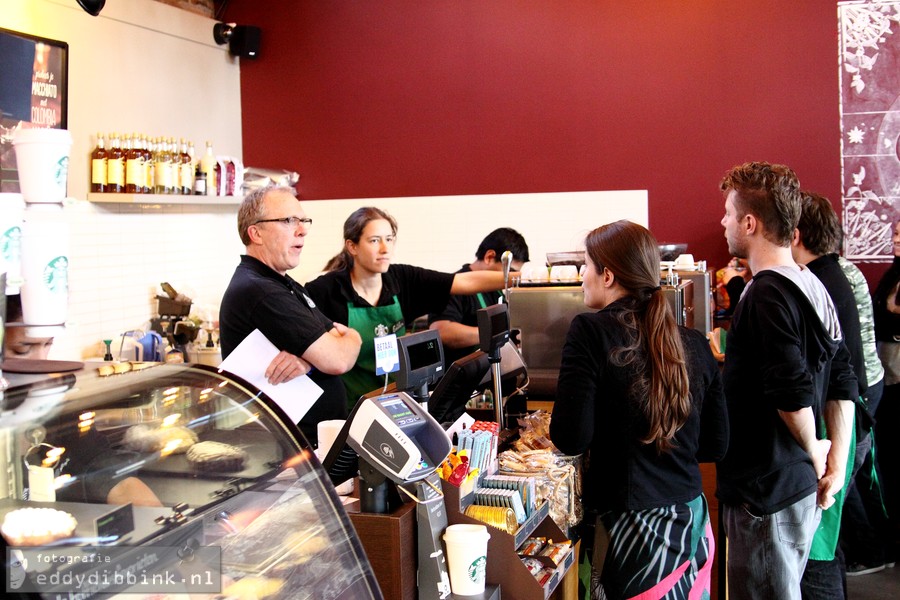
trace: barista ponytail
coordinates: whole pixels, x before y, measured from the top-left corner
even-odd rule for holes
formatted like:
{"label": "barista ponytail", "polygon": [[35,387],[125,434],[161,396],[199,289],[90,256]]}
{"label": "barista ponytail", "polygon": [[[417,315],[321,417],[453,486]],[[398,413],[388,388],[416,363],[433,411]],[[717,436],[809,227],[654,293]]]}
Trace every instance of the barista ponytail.
{"label": "barista ponytail", "polygon": [[647,430],[641,441],[647,444],[654,444],[660,453],[670,450],[676,433],[686,421],[692,409],[684,347],[677,325],[659,285],[660,259],[657,241],[646,228],[625,220],[621,220],[590,231],[585,240],[586,252],[595,266],[609,269],[629,295],[622,302],[624,309],[617,316],[631,336],[631,342],[614,350],[611,357],[613,363],[633,373],[629,395],[647,421]]}

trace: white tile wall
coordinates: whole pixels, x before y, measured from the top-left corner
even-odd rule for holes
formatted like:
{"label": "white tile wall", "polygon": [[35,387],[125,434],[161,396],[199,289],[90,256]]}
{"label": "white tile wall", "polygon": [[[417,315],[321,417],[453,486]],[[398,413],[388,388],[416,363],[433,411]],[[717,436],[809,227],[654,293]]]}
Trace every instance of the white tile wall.
{"label": "white tile wall", "polygon": [[156,294],[162,293],[159,283],[167,281],[194,300],[194,310],[200,314],[210,309],[217,314],[219,301],[243,249],[236,232],[236,206],[170,206],[127,204],[93,204],[84,200],[68,203],[65,209],[71,232],[69,294],[69,320],[65,334],[57,339],[51,354],[55,358],[82,358],[95,355],[102,349],[101,340],[113,338],[128,330],[147,328],[150,318],[156,315]]}
{"label": "white tile wall", "polygon": [[531,257],[542,262],[547,252],[582,249],[585,233],[600,225],[619,219],[627,219],[648,226],[647,192],[642,190],[629,191],[602,191],[392,198],[356,199],[304,202],[304,209],[315,221],[306,243],[300,265],[291,275],[301,282],[313,277],[343,245],[342,229],[345,219],[360,206],[374,206],[384,209],[395,217],[399,227],[395,261],[446,271],[456,271],[462,264],[472,261],[479,243],[491,231],[499,227],[511,227],[522,233],[528,244]]}

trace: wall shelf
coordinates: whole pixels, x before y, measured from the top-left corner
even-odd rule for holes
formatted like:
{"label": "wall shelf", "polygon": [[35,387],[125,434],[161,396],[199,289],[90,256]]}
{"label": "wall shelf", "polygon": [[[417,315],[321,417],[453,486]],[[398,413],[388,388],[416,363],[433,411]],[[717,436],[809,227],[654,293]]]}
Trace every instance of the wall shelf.
{"label": "wall shelf", "polygon": [[97,203],[140,204],[194,205],[238,205],[243,201],[243,196],[205,196],[183,195],[148,194],[108,193],[88,193],[87,198],[88,202]]}

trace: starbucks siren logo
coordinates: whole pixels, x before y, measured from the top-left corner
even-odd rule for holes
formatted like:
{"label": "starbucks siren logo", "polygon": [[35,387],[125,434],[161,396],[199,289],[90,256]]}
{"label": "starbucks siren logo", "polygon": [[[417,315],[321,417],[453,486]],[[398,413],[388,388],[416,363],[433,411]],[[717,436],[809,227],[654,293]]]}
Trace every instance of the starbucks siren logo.
{"label": "starbucks siren logo", "polygon": [[14,225],[0,235],[0,256],[9,261],[14,262],[20,260],[21,236],[21,228]]}
{"label": "starbucks siren logo", "polygon": [[43,274],[43,279],[44,283],[49,290],[54,293],[67,293],[68,279],[67,273],[68,267],[68,259],[64,256],[58,256],[50,261],[44,269]]}
{"label": "starbucks siren logo", "polygon": [[57,186],[63,190],[66,190],[67,176],[69,157],[67,156],[62,156],[57,163],[55,177]]}
{"label": "starbucks siren logo", "polygon": [[483,581],[485,577],[486,567],[486,556],[483,555],[475,559],[468,568],[467,572],[469,579],[473,582]]}

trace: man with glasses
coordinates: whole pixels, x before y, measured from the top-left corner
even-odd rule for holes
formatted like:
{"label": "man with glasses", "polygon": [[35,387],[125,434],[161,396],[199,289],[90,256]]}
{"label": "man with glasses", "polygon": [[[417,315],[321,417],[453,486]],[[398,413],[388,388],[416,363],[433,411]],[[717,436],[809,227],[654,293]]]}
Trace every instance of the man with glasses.
{"label": "man with glasses", "polygon": [[346,392],[339,376],[354,367],[362,340],[357,332],[327,318],[315,305],[303,287],[287,275],[287,271],[296,267],[312,220],[306,216],[291,187],[270,186],[254,190],[244,198],[238,213],[238,231],[246,249],[223,297],[220,310],[220,338],[223,358],[227,356],[256,328],[281,351],[266,369],[267,380],[274,384],[285,382],[307,373],[324,392],[297,425],[311,443],[317,444],[316,426],[320,421],[347,418]]}

